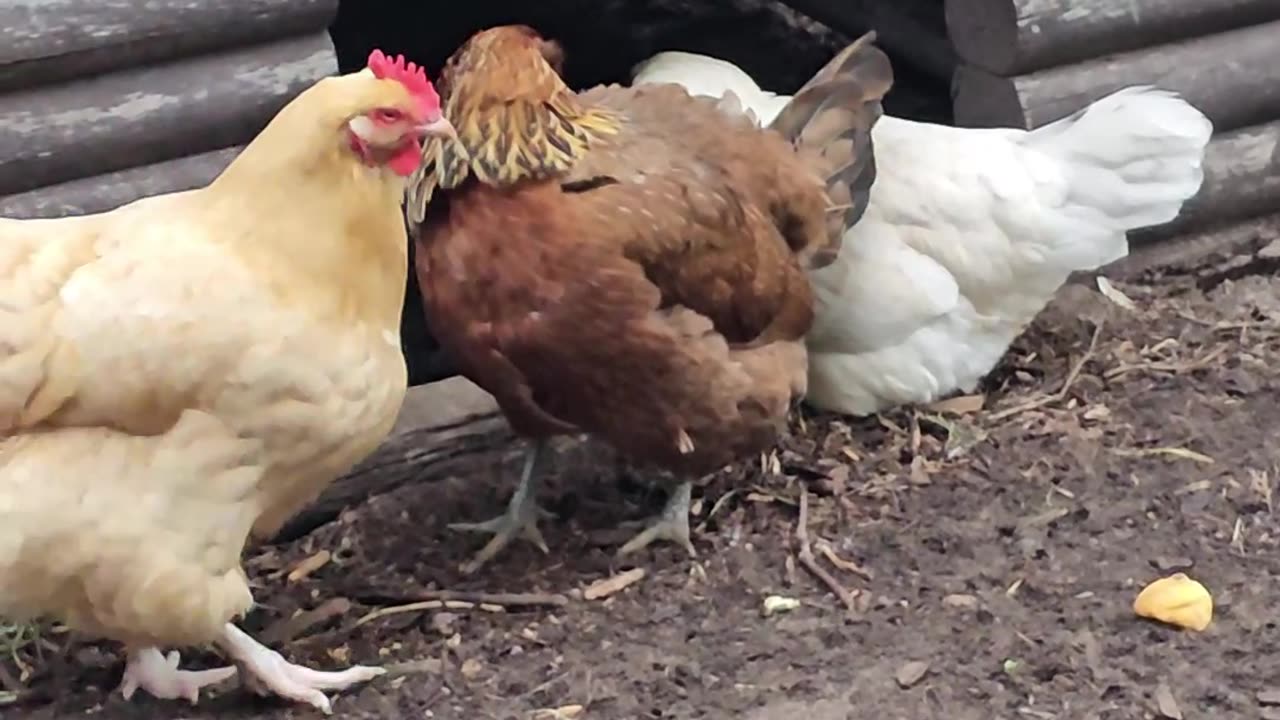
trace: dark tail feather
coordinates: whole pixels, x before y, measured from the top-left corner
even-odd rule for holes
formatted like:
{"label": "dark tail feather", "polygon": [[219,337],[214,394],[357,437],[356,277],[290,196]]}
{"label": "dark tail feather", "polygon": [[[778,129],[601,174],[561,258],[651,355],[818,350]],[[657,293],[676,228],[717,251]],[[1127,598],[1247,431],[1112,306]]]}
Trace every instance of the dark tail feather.
{"label": "dark tail feather", "polygon": [[888,57],[874,45],[875,33],[870,31],[841,51],[809,80],[772,122],[771,128],[779,132],[815,163],[826,181],[828,196],[832,204],[828,221],[829,245],[814,256],[811,267],[820,267],[833,261],[837,255],[844,232],[859,220],[866,208],[876,172],[870,130],[883,113],[882,99],[893,84],[893,72]]}

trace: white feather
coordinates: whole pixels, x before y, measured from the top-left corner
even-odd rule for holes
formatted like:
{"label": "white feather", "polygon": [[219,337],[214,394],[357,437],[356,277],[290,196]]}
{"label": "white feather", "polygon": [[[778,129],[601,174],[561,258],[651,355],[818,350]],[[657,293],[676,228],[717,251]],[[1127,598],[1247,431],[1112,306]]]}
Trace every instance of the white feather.
{"label": "white feather", "polygon": [[[1035,318],[1073,271],[1092,270],[1127,255],[1126,231],[1171,221],[1203,182],[1202,160],[1213,126],[1205,116],[1175,94],[1144,86],[1125,88],[1099,100],[1080,113],[1030,132],[1010,129],[962,129],[883,116],[872,131],[877,173],[866,214],[847,234],[837,262],[812,274],[819,314],[807,341],[811,349],[808,401],[824,409],[863,415],[901,404],[930,402],[956,390],[969,391],[998,363],[1012,341]],[[634,83],[679,83],[693,94],[719,97],[730,90],[767,125],[791,98],[762,90],[745,72],[723,60],[682,52],[665,52],[635,66]]]}

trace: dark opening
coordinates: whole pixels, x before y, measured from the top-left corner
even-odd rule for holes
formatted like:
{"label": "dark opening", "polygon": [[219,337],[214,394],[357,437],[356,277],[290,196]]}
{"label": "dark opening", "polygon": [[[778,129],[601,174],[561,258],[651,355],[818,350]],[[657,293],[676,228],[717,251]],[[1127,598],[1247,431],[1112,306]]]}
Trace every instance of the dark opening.
{"label": "dark opening", "polygon": [[[831,30],[772,0],[536,0],[530,3],[511,0],[457,0],[436,3],[425,0],[341,0],[331,32],[342,73],[360,70],[373,48],[408,57],[436,75],[448,56],[471,34],[490,26],[513,23],[529,24],[562,44],[566,52],[565,80],[577,90],[604,83],[628,83],[632,66],[662,50],[681,50],[721,57],[741,67],[763,87],[777,92],[793,93],[836,52],[870,27],[848,28],[846,32]],[[895,85],[886,101],[886,111],[896,116],[951,124],[951,104],[948,84],[914,70],[907,60],[882,43],[894,63]],[[410,272],[401,333],[412,386],[455,375],[453,364],[440,352],[423,319],[416,279]],[[930,25],[942,26],[943,4],[937,0],[858,0],[864,3],[906,3]]]}
{"label": "dark opening", "polygon": [[[566,49],[566,82],[579,89],[603,83],[627,83],[631,66],[663,50],[681,50],[723,57],[744,69],[764,87],[777,92],[793,93],[839,49],[870,27],[849,28],[848,34],[831,30],[772,0],[542,0],[530,3],[513,0],[454,0],[446,3],[421,0],[342,0],[331,31],[342,73],[360,69],[374,47],[403,54],[435,74],[446,59],[471,33],[498,24],[524,23],[559,41]],[[896,84],[886,103],[891,115],[950,124],[951,107],[948,83],[917,73],[906,59],[881,43],[894,62]],[[943,27],[943,3],[938,0],[831,0],[835,2],[906,5],[929,26]]]}

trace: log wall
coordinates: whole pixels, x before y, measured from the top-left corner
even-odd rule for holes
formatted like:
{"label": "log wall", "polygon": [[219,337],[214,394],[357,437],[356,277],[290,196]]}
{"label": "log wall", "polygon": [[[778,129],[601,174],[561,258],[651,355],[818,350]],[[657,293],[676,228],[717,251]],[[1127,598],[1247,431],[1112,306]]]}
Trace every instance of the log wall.
{"label": "log wall", "polygon": [[1280,210],[1280,86],[1272,69],[1280,66],[1280,0],[944,0],[948,32],[960,61],[952,83],[954,117],[957,126],[1037,128],[1073,113],[1113,91],[1132,85],[1152,85],[1179,93],[1213,121],[1215,134],[1205,157],[1206,179],[1201,191],[1174,222],[1134,234],[1134,242],[1150,242],[1212,226],[1219,226]]}
{"label": "log wall", "polygon": [[192,188],[208,183],[286,102],[314,82],[338,70],[327,27],[337,10],[337,0],[239,0],[233,4],[198,0],[148,0],[144,2],[103,2],[99,0],[17,0],[0,4],[0,196],[0,215],[11,217],[50,217],[107,210],[146,195]]}

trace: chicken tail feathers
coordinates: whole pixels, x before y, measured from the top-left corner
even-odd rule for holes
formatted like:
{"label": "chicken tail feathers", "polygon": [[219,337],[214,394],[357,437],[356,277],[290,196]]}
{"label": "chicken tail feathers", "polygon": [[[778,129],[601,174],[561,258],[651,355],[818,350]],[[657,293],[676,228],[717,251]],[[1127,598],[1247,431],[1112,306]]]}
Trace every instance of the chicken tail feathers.
{"label": "chicken tail feathers", "polygon": [[1203,182],[1203,158],[1213,130],[1211,121],[1177,94],[1148,86],[1130,86],[1104,97],[1072,115],[1026,133],[1025,146],[1050,156],[1064,167],[1069,184],[1067,196],[1056,213],[1063,237],[1074,238],[1061,262],[1072,269],[1091,270],[1127,255],[1126,231],[1171,222],[1179,213],[1184,203],[1198,192]]}
{"label": "chicken tail feathers", "polygon": [[811,259],[812,267],[820,267],[834,260],[844,233],[860,219],[868,204],[870,190],[876,175],[871,133],[872,127],[883,113],[882,99],[893,84],[893,72],[888,57],[874,45],[875,33],[870,31],[841,51],[811,78],[779,113],[770,126],[793,143],[800,152],[813,159],[825,181],[829,200],[828,235],[831,242]]}

